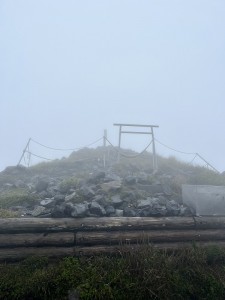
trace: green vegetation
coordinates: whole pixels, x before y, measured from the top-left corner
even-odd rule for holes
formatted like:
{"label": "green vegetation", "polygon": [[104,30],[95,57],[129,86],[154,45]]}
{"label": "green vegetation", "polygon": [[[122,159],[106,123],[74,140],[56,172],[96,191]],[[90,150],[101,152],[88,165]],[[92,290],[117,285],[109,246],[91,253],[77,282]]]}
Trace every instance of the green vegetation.
{"label": "green vegetation", "polygon": [[46,258],[35,257],[27,259],[16,265],[12,265],[6,264],[0,265],[1,270],[0,275],[0,291],[1,299],[68,299],[68,292],[78,294],[80,299],[88,299],[92,300],[97,299],[127,299],[131,300],[144,299],[204,299],[215,300],[225,299],[225,250],[216,247],[202,248],[194,246],[188,249],[184,249],[173,253],[150,248],[144,245],[140,245],[138,251],[122,251],[116,256],[82,257],[80,258],[68,257],[53,263]]}
{"label": "green vegetation", "polygon": [[[40,163],[34,166],[27,168],[21,166],[16,168],[10,167],[3,172],[0,173],[0,184],[10,183],[13,184],[19,179],[25,182],[33,176],[41,175],[52,177],[58,177],[66,179],[72,177],[71,182],[76,178],[84,179],[88,178],[89,174],[95,170],[103,169],[103,156],[105,156],[106,162],[106,169],[110,168],[111,171],[114,172],[122,177],[128,174],[138,174],[141,172],[145,172],[150,175],[153,171],[152,160],[152,153],[146,152],[139,156],[138,157],[136,152],[128,149],[123,149],[122,152],[131,158],[126,158],[122,156],[120,161],[118,164],[117,159],[118,153],[110,145],[105,150],[102,146],[95,149],[84,148],[78,151],[72,152],[68,158],[57,159],[53,161]],[[216,173],[215,171],[199,166],[193,166],[192,164],[181,161],[172,156],[167,158],[158,155],[158,174],[166,174],[173,177],[175,188],[181,189],[181,184],[225,185],[225,175]],[[73,182],[67,183],[73,187]],[[65,181],[63,184],[67,184]]]}
{"label": "green vegetation", "polygon": [[76,189],[78,186],[80,181],[79,178],[75,177],[69,177],[71,178],[64,179],[60,184],[60,189],[62,192],[66,192],[70,189]]}
{"label": "green vegetation", "polygon": [[37,196],[33,195],[30,194],[26,189],[20,188],[15,188],[17,189],[13,189],[7,190],[4,192],[0,194],[0,208],[5,209],[10,207],[25,204],[29,204],[27,203],[33,204],[37,198]]}
{"label": "green vegetation", "polygon": [[18,212],[13,211],[8,209],[0,209],[0,218],[14,218],[19,217],[19,216]]}

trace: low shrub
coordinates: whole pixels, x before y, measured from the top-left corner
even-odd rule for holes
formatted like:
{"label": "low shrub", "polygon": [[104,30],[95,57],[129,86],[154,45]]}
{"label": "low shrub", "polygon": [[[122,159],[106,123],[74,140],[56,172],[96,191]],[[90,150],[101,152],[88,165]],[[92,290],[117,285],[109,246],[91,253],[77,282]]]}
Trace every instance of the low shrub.
{"label": "low shrub", "polygon": [[21,188],[17,188],[9,190],[8,190],[0,194],[0,208],[6,209],[7,208],[14,206],[26,204],[31,204],[37,200],[37,195],[33,195],[29,193],[30,192],[25,189]]}
{"label": "low shrub", "polygon": [[219,265],[217,257],[221,257],[222,250],[206,248],[202,248],[194,246],[189,249],[184,249],[173,253],[165,251],[157,250],[145,245],[140,245],[137,250],[121,250],[119,254],[115,256],[79,257],[80,258],[68,257],[58,261],[51,262],[46,258],[35,257],[27,259],[16,265],[4,264],[0,266],[0,291],[1,299],[55,299],[68,299],[68,292],[76,299],[114,299],[118,300],[123,299],[163,299],[206,299],[215,300],[225,299],[225,261],[219,259]]}

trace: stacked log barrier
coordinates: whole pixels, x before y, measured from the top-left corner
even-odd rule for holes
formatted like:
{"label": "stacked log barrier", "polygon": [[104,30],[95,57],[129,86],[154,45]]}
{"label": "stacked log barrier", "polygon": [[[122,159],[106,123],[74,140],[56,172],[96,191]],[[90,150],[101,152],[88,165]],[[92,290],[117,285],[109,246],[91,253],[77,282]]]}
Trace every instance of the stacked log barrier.
{"label": "stacked log barrier", "polygon": [[225,217],[165,217],[161,218],[141,217],[107,217],[103,218],[64,218],[60,219],[46,218],[18,218],[0,219],[0,261],[13,260],[19,260],[31,255],[40,256],[47,256],[52,258],[68,256],[91,255],[106,253],[117,253],[124,249],[136,249],[143,243],[152,247],[165,249],[176,249],[193,246],[193,242],[202,245],[217,245],[225,248]]}

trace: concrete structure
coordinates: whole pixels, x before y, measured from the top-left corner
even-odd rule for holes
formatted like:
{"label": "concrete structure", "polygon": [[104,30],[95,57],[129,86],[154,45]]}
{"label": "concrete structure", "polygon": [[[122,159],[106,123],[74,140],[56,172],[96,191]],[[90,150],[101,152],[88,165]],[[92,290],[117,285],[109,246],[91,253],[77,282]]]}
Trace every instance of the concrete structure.
{"label": "concrete structure", "polygon": [[182,193],[183,203],[190,207],[192,211],[195,215],[209,216],[213,215],[214,216],[221,216],[225,215],[225,186],[219,186],[197,185],[182,185]]}

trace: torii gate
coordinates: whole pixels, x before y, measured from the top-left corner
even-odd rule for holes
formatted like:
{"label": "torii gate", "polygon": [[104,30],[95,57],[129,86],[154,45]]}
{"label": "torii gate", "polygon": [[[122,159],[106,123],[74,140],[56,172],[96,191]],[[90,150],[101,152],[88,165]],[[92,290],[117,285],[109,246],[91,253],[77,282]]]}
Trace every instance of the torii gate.
{"label": "torii gate", "polygon": [[[156,153],[155,146],[155,141],[153,128],[157,128],[160,126],[156,125],[150,125],[132,124],[127,124],[115,123],[114,126],[119,126],[119,141],[118,146],[119,150],[118,155],[118,162],[120,159],[121,139],[122,134],[126,133],[127,134],[145,134],[152,135],[152,143],[153,161],[153,168],[154,172],[156,172],[158,168]],[[123,127],[137,127],[146,128],[150,128],[150,131],[123,131]]]}

